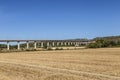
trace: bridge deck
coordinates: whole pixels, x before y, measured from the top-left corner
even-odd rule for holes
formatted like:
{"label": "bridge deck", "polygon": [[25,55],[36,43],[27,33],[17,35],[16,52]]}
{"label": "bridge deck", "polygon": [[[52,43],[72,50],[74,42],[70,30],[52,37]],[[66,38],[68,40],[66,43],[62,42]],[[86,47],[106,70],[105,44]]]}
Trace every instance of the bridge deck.
{"label": "bridge deck", "polygon": [[87,41],[83,40],[85,41],[79,40],[0,40],[0,42],[89,42],[89,40],[85,40]]}

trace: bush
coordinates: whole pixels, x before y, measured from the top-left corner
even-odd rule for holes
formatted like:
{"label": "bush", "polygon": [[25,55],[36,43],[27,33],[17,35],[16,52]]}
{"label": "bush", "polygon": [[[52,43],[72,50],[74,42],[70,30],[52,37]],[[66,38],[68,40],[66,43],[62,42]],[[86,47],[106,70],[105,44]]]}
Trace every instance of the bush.
{"label": "bush", "polygon": [[54,49],[57,50],[59,50],[59,48]]}
{"label": "bush", "polygon": [[35,49],[26,49],[26,51],[38,51]]}
{"label": "bush", "polygon": [[87,48],[98,48],[99,46],[95,43],[89,43],[87,46]]}
{"label": "bush", "polygon": [[63,50],[63,48],[58,49],[61,50]]}
{"label": "bush", "polygon": [[47,50],[54,50],[51,48],[47,48]]}
{"label": "bush", "polygon": [[102,39],[98,39],[100,40],[96,40],[95,43],[90,43],[86,46],[89,48],[96,48],[109,47],[110,46],[110,42]]}
{"label": "bush", "polygon": [[31,51],[28,49],[26,49],[26,51]]}

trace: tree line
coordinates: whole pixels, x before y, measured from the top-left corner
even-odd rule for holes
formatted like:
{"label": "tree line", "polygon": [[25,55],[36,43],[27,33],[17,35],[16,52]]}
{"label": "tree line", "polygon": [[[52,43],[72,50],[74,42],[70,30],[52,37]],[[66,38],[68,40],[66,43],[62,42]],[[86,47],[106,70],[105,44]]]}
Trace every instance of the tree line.
{"label": "tree line", "polygon": [[107,37],[98,37],[91,40],[91,43],[90,43],[85,47],[90,48],[98,48],[111,47],[120,47],[120,36],[109,36]]}

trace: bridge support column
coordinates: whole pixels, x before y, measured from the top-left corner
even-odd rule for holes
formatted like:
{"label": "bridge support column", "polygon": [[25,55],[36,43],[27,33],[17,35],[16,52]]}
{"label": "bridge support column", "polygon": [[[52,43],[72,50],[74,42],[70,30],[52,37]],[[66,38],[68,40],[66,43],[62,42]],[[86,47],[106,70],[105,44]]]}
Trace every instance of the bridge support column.
{"label": "bridge support column", "polygon": [[77,47],[78,46],[78,42],[76,42],[75,46]]}
{"label": "bridge support column", "polygon": [[76,46],[76,42],[72,43],[75,45],[73,46]]}
{"label": "bridge support column", "polygon": [[68,42],[68,46],[70,46],[70,42]]}
{"label": "bridge support column", "polygon": [[57,46],[59,46],[59,42],[57,42]]}
{"label": "bridge support column", "polygon": [[7,43],[7,50],[9,50],[10,49],[9,40]]}
{"label": "bridge support column", "polygon": [[34,45],[34,49],[36,49],[37,48],[37,44],[35,40]]}
{"label": "bridge support column", "polygon": [[61,42],[61,46],[63,46],[63,42]]}
{"label": "bridge support column", "polygon": [[20,50],[20,42],[18,40],[17,44],[18,46],[18,50]]}
{"label": "bridge support column", "polygon": [[79,45],[81,46],[82,44],[80,41]]}
{"label": "bridge support column", "polygon": [[67,44],[65,41],[64,43],[65,47]]}
{"label": "bridge support column", "polygon": [[78,46],[80,46],[80,42],[78,42]]}
{"label": "bridge support column", "polygon": [[42,41],[41,43],[41,48],[43,48],[44,47],[44,43]]}
{"label": "bridge support column", "polygon": [[55,45],[55,43],[53,41],[52,44],[53,48]]}
{"label": "bridge support column", "polygon": [[29,41],[27,41],[27,49],[29,49]]}
{"label": "bridge support column", "polygon": [[47,47],[51,46],[50,45],[48,41],[47,43]]}

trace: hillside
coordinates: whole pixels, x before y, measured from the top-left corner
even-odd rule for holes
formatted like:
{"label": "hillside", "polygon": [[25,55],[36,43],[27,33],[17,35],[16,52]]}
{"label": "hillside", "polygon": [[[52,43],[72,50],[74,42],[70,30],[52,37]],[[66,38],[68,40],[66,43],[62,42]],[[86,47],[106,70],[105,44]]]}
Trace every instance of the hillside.
{"label": "hillside", "polygon": [[118,41],[116,42],[120,41],[120,36],[108,36],[104,37],[97,37],[92,40],[94,40],[103,39],[109,41]]}

